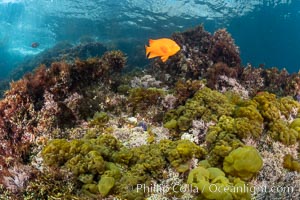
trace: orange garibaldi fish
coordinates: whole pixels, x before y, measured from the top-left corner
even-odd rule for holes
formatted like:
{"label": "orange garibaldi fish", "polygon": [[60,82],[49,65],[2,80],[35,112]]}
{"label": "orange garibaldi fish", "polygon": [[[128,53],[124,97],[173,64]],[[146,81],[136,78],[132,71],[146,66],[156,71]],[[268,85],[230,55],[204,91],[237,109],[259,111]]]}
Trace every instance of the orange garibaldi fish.
{"label": "orange garibaldi fish", "polygon": [[160,56],[162,61],[164,62],[171,56],[177,53],[180,49],[179,45],[174,41],[170,39],[166,38],[160,38],[162,39],[157,39],[155,40],[149,39],[149,47],[145,45],[146,51],[146,55],[148,59]]}

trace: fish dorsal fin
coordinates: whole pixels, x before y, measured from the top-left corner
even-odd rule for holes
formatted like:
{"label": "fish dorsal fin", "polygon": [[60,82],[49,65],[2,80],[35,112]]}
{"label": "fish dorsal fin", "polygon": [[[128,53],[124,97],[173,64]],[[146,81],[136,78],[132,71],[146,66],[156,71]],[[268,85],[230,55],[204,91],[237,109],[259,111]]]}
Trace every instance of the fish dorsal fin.
{"label": "fish dorsal fin", "polygon": [[167,47],[163,46],[160,47],[160,48],[163,53],[167,53],[168,51]]}
{"label": "fish dorsal fin", "polygon": [[150,45],[155,41],[153,39],[149,39],[149,45]]}

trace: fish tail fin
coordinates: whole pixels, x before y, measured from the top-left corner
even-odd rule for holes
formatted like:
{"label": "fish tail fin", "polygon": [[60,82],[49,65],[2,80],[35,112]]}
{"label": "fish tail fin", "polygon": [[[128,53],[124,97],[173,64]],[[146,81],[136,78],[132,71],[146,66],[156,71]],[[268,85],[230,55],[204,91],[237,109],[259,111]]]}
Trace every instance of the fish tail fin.
{"label": "fish tail fin", "polygon": [[149,48],[146,44],[145,46],[146,52],[146,56],[147,58],[150,52],[150,46]]}

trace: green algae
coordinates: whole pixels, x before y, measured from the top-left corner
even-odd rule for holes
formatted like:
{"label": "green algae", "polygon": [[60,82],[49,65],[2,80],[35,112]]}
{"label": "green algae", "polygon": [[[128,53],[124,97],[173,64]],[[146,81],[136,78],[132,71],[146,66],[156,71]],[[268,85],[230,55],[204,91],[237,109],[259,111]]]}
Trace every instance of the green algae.
{"label": "green algae", "polygon": [[235,110],[233,115],[235,119],[235,128],[234,133],[240,138],[246,138],[250,136],[257,138],[260,136],[263,130],[263,122],[264,120],[257,108],[257,106],[255,102],[251,101],[245,101],[240,104]]}
{"label": "green algae", "polygon": [[[298,135],[299,133],[293,128],[289,128],[289,127],[288,123],[280,119],[280,120],[275,121],[270,123],[269,125],[269,129],[267,133],[271,136],[274,140],[279,141],[286,145],[291,145],[296,143],[298,139]],[[294,126],[295,128],[295,123],[292,127]]]}
{"label": "green algae", "polygon": [[180,116],[177,120],[177,125],[179,129],[183,131],[188,130],[191,125],[191,121],[192,123],[190,116],[187,114],[183,116]]}
{"label": "green algae", "polygon": [[237,117],[242,118],[244,117],[249,119],[250,120],[255,120],[262,123],[263,121],[264,120],[259,111],[257,108],[257,103],[254,101],[248,100],[250,101],[241,102],[240,104],[236,104],[239,106],[235,109],[234,116]]}
{"label": "green algae", "polygon": [[288,97],[283,97],[279,99],[279,107],[281,114],[285,116],[286,120],[287,118],[288,120],[293,113],[296,114],[300,111],[300,106],[299,102],[295,101],[291,96],[286,96]]}
{"label": "green algae", "polygon": [[223,164],[223,170],[227,173],[233,176],[238,177],[244,180],[248,180],[252,178],[262,167],[263,163],[263,161],[259,153],[254,147],[248,146],[243,146],[245,147],[240,147],[232,151],[229,155],[225,157]]}
{"label": "green algae", "polygon": [[108,117],[107,113],[103,112],[96,112],[91,120],[89,120],[89,125],[92,126],[103,127],[109,120],[109,115]]}
{"label": "green algae", "polygon": [[29,181],[27,187],[23,189],[23,194],[24,195],[12,198],[11,197],[3,198],[2,194],[6,194],[2,191],[0,186],[0,199],[22,199],[26,200],[49,199],[66,199],[64,200],[78,199],[79,196],[76,190],[78,183],[74,177],[70,176],[66,176],[66,173],[64,171],[60,172],[57,170],[47,168],[43,168],[43,173],[39,172],[36,175],[33,180]]}
{"label": "green algae", "polygon": [[252,99],[258,103],[258,109],[263,117],[265,121],[270,122],[270,121],[274,121],[280,119],[280,114],[279,103],[276,98],[276,96],[277,95],[266,92],[262,92]]}
{"label": "green algae", "polygon": [[[202,118],[201,119],[207,122],[212,121],[218,121],[218,118],[223,115],[231,115],[234,109],[234,105],[230,103],[229,99],[224,95],[218,92],[205,87],[197,91],[192,98],[187,100],[184,106],[180,106],[176,109],[171,110],[167,112],[164,119],[165,127],[170,127],[170,124],[174,124],[174,120],[176,120],[178,129],[183,131],[190,128],[193,120]],[[172,128],[175,126],[171,126]]]}
{"label": "green algae", "polygon": [[105,197],[113,187],[115,184],[115,179],[112,177],[105,176],[101,176],[101,178],[98,184],[98,189],[101,195],[101,196]]}
{"label": "green algae", "polygon": [[188,176],[187,183],[193,185],[191,186],[197,187],[200,192],[199,197],[201,199],[228,200],[251,199],[250,191],[247,184],[243,181],[237,178],[231,181],[226,177],[224,172],[220,169],[211,167],[206,168],[202,166],[198,166],[198,167],[191,170]]}
{"label": "green algae", "polygon": [[164,125],[165,128],[172,129],[177,129],[178,125],[177,124],[177,120],[173,119],[171,119],[171,120],[166,122]]}
{"label": "green algae", "polygon": [[82,192],[89,196],[100,195],[104,197],[111,193],[116,194],[128,199],[136,199],[132,196],[143,198],[144,196],[143,192],[134,190],[128,190],[128,186],[136,187],[139,184],[150,184],[152,179],[159,179],[162,175],[164,169],[169,165],[181,173],[188,171],[190,166],[190,159],[195,158],[202,159],[206,154],[206,150],[187,140],[172,141],[168,140],[163,140],[156,144],[143,145],[129,149],[123,146],[113,137],[107,134],[101,135],[95,139],[78,139],[70,141],[64,140],[53,140],[43,149],[42,154],[45,164],[66,169],[72,172],[73,174],[82,185]]}
{"label": "green algae", "polygon": [[193,120],[198,120],[200,119],[206,122],[216,122],[215,126],[210,127],[206,137],[207,142],[212,143],[227,134],[234,135],[240,140],[250,137],[258,139],[266,129],[273,139],[288,145],[293,144],[300,138],[300,126],[297,125],[297,119],[290,128],[288,123],[283,121],[282,117],[287,121],[297,116],[298,110],[300,110],[300,104],[290,97],[285,97],[277,99],[276,95],[266,92],[262,92],[256,95],[253,99],[245,100],[241,99],[237,94],[229,93],[222,94],[205,87],[196,92],[194,96],[186,101],[185,105],[182,105],[174,109],[169,110],[164,117],[164,127],[175,130],[178,132],[185,131],[191,128]]}
{"label": "green algae", "polygon": [[300,162],[296,160],[291,156],[293,155],[288,154],[284,156],[283,163],[283,167],[292,171],[295,171],[300,172]]}
{"label": "green algae", "polygon": [[289,126],[289,128],[293,129],[293,130],[297,131],[298,135],[298,140],[300,140],[300,118],[297,118],[292,121],[292,122]]}
{"label": "green algae", "polygon": [[231,117],[225,116],[221,116],[218,123],[214,126],[211,126],[208,131],[205,139],[209,146],[208,160],[211,165],[214,166],[220,166],[222,163],[224,158],[233,150],[239,147],[243,146],[243,144],[234,131],[235,129],[235,119]]}
{"label": "green algae", "polygon": [[153,88],[134,88],[129,90],[129,94],[128,101],[129,104],[132,108],[134,113],[136,112],[140,112],[152,105],[157,105],[164,96],[165,95],[165,91],[163,89]]}

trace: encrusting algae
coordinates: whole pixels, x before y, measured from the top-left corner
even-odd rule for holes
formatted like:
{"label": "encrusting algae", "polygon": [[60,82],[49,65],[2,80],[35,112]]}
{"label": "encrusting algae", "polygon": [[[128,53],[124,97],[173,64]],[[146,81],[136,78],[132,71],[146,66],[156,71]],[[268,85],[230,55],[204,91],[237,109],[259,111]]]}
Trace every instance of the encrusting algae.
{"label": "encrusting algae", "polygon": [[[200,26],[193,29],[172,35],[170,40],[184,48],[177,48],[168,55],[162,55],[150,48],[146,52],[150,57],[162,56],[164,62],[155,58],[144,71],[123,72],[127,59],[121,51],[105,51],[102,56],[81,60],[75,59],[71,62],[53,62],[51,66],[45,65],[38,68],[18,81],[12,82],[10,88],[0,102],[0,185],[0,199],[121,199],[126,200],[178,199],[261,199],[299,199],[299,180],[300,103],[293,97],[300,93],[300,74],[288,74],[285,70],[255,68],[250,65],[242,66],[239,51],[229,33],[224,28],[211,35]],[[294,187],[290,192],[264,192],[258,188],[271,187]]]}

